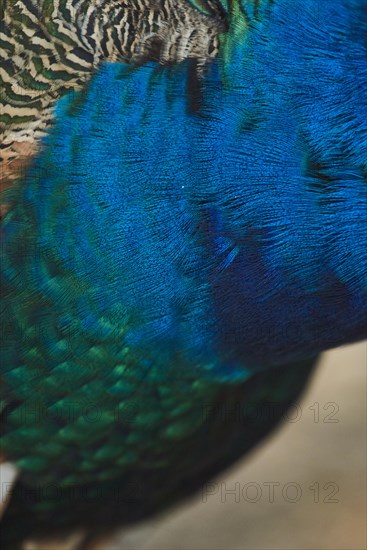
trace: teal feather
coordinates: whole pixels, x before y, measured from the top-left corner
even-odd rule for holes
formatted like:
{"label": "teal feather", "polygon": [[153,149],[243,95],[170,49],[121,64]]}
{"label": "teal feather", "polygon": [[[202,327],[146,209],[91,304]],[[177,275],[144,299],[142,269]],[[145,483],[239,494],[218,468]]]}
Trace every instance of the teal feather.
{"label": "teal feather", "polygon": [[[246,29],[234,18],[222,38],[219,57],[199,73],[195,59],[169,67],[150,62],[138,67],[105,63],[83,92],[68,95],[57,104],[54,130],[44,139],[42,151],[13,195],[15,204],[2,226],[2,310],[3,344],[1,366],[5,402],[2,443],[5,455],[18,465],[22,475],[4,520],[9,529],[22,518],[23,530],[17,537],[53,529],[68,529],[84,525],[96,530],[144,518],[183,498],[246,452],[277,423],[286,407],[298,397],[321,351],[366,337],[367,289],[366,223],[367,109],[363,92],[367,83],[365,30],[367,15],[360,0],[320,4],[316,0],[269,2]],[[263,414],[270,402],[278,405],[270,416]],[[236,422],[235,405],[246,411]]]}

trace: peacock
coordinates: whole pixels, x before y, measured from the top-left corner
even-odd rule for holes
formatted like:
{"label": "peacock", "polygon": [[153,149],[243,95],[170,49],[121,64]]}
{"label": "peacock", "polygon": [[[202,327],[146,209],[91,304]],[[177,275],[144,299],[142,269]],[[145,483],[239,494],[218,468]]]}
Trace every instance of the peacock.
{"label": "peacock", "polygon": [[367,337],[367,10],[363,0],[2,0],[1,47],[1,335],[1,457],[19,472],[2,520],[2,547],[19,548],[29,538],[83,529],[87,537],[148,518],[185,498],[245,454],[279,422],[288,406],[297,400],[323,351]]}

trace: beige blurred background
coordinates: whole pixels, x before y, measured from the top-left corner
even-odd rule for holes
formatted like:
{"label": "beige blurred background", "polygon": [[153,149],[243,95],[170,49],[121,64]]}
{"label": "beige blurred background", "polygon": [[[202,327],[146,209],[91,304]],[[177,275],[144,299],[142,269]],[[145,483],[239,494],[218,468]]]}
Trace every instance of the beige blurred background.
{"label": "beige blurred background", "polygon": [[[144,550],[361,550],[367,549],[366,532],[366,431],[366,375],[367,343],[361,343],[326,353],[301,401],[300,408],[292,410],[291,421],[286,422],[261,445],[243,460],[216,480],[215,485],[206,488],[213,495],[201,494],[151,525],[130,531],[98,545],[99,550],[139,549]],[[269,502],[269,482],[274,482],[274,502]]]}

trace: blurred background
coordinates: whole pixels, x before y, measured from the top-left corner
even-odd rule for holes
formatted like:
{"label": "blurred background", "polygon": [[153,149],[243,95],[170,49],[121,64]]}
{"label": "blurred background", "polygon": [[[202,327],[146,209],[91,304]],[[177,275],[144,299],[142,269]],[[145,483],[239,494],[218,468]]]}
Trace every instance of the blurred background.
{"label": "blurred background", "polygon": [[158,520],[118,535],[109,541],[103,540],[93,548],[100,550],[140,549],[145,550],[361,550],[367,549],[366,530],[366,486],[367,430],[366,411],[367,379],[366,374],[367,342],[341,348],[325,354],[303,396],[279,428],[250,454],[203,489],[197,496]]}

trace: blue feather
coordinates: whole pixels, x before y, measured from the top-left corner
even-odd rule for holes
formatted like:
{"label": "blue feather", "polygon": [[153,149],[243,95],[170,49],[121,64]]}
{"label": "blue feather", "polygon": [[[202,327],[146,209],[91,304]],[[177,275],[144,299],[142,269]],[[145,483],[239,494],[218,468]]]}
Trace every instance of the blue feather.
{"label": "blue feather", "polygon": [[[198,65],[192,59],[168,68],[151,63],[136,67],[105,63],[82,94],[65,96],[57,105],[55,125],[18,192],[17,203],[3,224],[2,275],[7,294],[3,311],[7,337],[2,359],[6,381],[23,398],[30,389],[17,384],[26,371],[36,396],[52,411],[70,395],[90,400],[92,394],[108,418],[110,401],[122,407],[135,398],[143,419],[154,412],[162,416],[144,423],[137,413],[132,429],[101,422],[99,430],[113,449],[126,445],[123,461],[102,474],[113,481],[129,463],[138,477],[146,467],[155,470],[143,479],[152,485],[152,499],[170,483],[185,483],[184,447],[197,427],[194,449],[200,459],[189,463],[211,475],[246,450],[239,429],[232,432],[228,457],[212,464],[201,448],[206,442],[199,429],[204,398],[216,399],[230,388],[241,404],[248,387],[265,394],[277,383],[299,389],[298,371],[304,381],[315,357],[324,350],[364,338],[367,333],[367,58],[366,53],[367,13],[364,0],[265,2],[246,32],[230,26],[219,57],[206,68],[199,86],[192,80]],[[98,460],[92,466],[88,448],[79,445],[81,468],[74,474],[61,462],[69,475],[63,483],[102,472]],[[60,440],[70,442],[79,434],[77,422],[60,429]],[[156,453],[160,448],[175,475],[167,476]],[[190,416],[177,420],[172,411],[190,403]],[[55,429],[53,416],[44,429]],[[30,461],[29,470],[37,469],[38,460]],[[75,369],[75,378],[62,377]],[[231,2],[220,2],[225,11]],[[55,402],[49,403],[51,387]]]}

